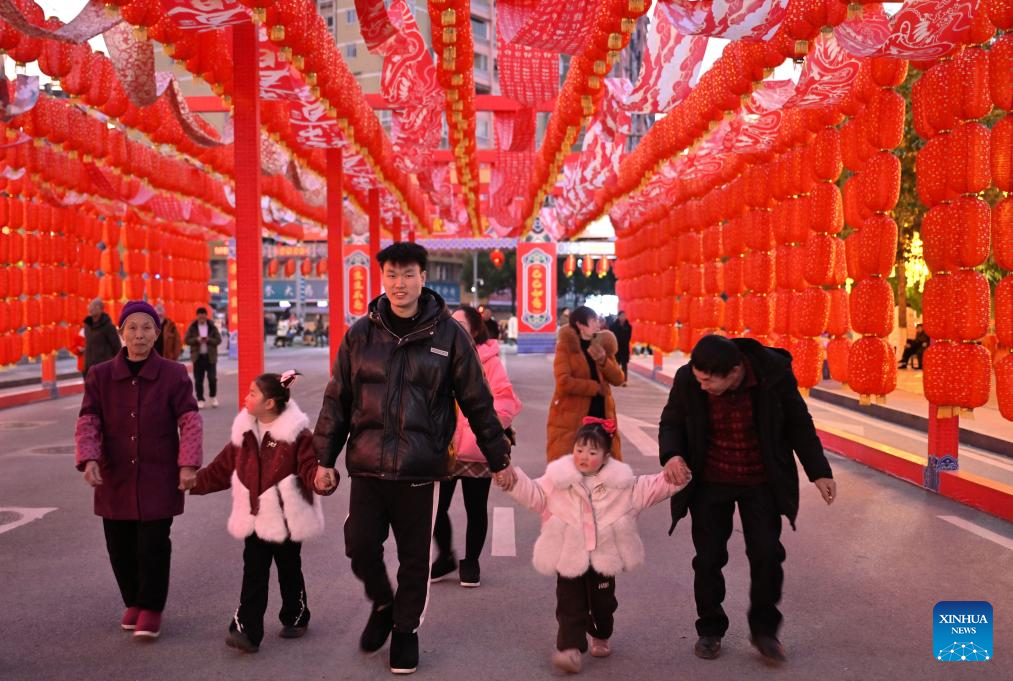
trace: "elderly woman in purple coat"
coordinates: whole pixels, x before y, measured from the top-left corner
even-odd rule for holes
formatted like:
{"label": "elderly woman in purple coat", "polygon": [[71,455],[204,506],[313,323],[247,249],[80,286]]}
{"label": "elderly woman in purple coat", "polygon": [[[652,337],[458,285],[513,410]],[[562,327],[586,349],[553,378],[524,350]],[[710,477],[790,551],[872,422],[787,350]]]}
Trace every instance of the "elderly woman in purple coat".
{"label": "elderly woman in purple coat", "polygon": [[171,547],[169,535],[173,517],[183,512],[185,490],[194,487],[196,470],[202,464],[202,422],[193,393],[193,386],[184,365],[164,359],[152,348],[161,328],[158,313],[145,301],[131,301],[125,305],[119,319],[119,330],[124,346],[113,359],[94,366],[88,373],[75,435],[77,468],[94,490],[94,510],[102,518],[109,559],[126,608],[121,621],[121,628],[133,631],[136,638],[151,640],[158,637],[168,590]]}

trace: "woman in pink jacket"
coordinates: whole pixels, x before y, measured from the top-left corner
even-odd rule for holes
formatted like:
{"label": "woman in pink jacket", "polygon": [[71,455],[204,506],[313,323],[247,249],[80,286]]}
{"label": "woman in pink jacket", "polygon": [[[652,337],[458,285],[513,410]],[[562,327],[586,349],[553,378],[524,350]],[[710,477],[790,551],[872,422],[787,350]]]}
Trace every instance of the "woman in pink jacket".
{"label": "woman in pink jacket", "polygon": [[542,574],[556,576],[556,615],[558,623],[556,650],[552,657],[553,666],[566,673],[578,673],[582,665],[582,654],[588,650],[587,636],[591,637],[590,653],[594,657],[606,657],[611,653],[609,641],[613,631],[614,614],[618,605],[615,595],[615,575],[630,570],[644,563],[645,551],[636,526],[636,518],[643,510],[672,496],[685,486],[667,482],[664,473],[635,476],[630,466],[610,456],[617,426],[613,420],[586,417],[576,435],[573,453],[550,462],[541,478],[532,481],[522,470],[517,469],[517,484],[507,491],[515,501],[543,516],[541,530],[533,550],[533,566]]}
{"label": "woman in pink jacket", "polygon": [[[479,557],[485,542],[488,526],[487,504],[491,481],[491,474],[467,420],[458,409],[456,430],[452,442],[453,462],[451,468],[451,479],[441,483],[434,534],[439,553],[431,568],[431,581],[438,581],[450,575],[458,566],[453,550],[452,529],[448,512],[457,483],[461,481],[467,518],[465,558],[460,561],[460,584],[464,587],[478,587],[480,583]],[[504,428],[508,428],[523,406],[513,390],[506,371],[499,359],[499,343],[489,336],[480,313],[470,306],[461,306],[452,316],[470,332],[481,360],[485,377],[494,396],[494,408]]]}

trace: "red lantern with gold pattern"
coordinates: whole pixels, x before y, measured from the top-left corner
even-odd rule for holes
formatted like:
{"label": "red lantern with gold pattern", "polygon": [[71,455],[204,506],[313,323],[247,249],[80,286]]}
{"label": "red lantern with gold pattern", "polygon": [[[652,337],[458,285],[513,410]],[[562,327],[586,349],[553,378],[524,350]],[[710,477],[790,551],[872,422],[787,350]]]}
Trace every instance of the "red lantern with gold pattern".
{"label": "red lantern with gold pattern", "polygon": [[1013,116],[1008,114],[994,124],[991,132],[990,149],[990,159],[992,182],[997,188],[1005,192],[1013,192]]}
{"label": "red lantern with gold pattern", "polygon": [[934,341],[926,350],[923,357],[924,368],[923,381],[925,397],[932,404],[939,406],[953,406],[969,409],[980,407],[987,403],[990,394],[991,380],[990,354],[983,346],[973,343],[957,343],[942,341]]}
{"label": "red lantern with gold pattern", "polygon": [[893,317],[894,297],[893,290],[888,281],[882,278],[871,278],[857,282],[851,292],[850,301],[850,314],[853,327],[857,333],[882,337],[889,335],[893,329]]}
{"label": "red lantern with gold pattern", "polygon": [[848,375],[848,366],[850,350],[852,342],[849,338],[839,337],[830,340],[826,348],[826,356],[831,379],[839,382],[845,385],[849,384]]}
{"label": "red lantern with gold pattern", "polygon": [[793,352],[792,368],[800,388],[809,389],[819,384],[822,379],[822,371],[825,354],[824,347],[818,338],[802,338],[794,343]]}
{"label": "red lantern with gold pattern", "polygon": [[773,300],[770,295],[754,294],[743,295],[743,319],[745,326],[751,334],[759,336],[770,334],[773,330],[774,322],[774,313]]}
{"label": "red lantern with gold pattern", "polygon": [[1005,270],[1013,270],[1013,196],[1004,199],[997,204],[992,212],[992,235],[993,255],[998,266]]}
{"label": "red lantern with gold pattern", "polygon": [[848,374],[851,389],[864,396],[884,396],[896,389],[897,365],[893,349],[885,339],[871,336],[866,336],[854,342],[850,349],[848,361]]}
{"label": "red lantern with gold pattern", "polygon": [[998,283],[995,290],[995,331],[999,343],[1008,348],[1013,347],[1013,276],[1007,276]]}
{"label": "red lantern with gold pattern", "polygon": [[797,308],[791,316],[791,335],[797,337],[813,337],[822,335],[826,329],[829,321],[830,307],[830,298],[828,293],[819,287],[809,287],[800,294],[796,300]]}
{"label": "red lantern with gold pattern", "polygon": [[990,130],[978,122],[964,122],[957,126],[948,136],[947,155],[947,184],[950,191],[957,194],[976,193],[985,190],[991,183],[990,158]]}

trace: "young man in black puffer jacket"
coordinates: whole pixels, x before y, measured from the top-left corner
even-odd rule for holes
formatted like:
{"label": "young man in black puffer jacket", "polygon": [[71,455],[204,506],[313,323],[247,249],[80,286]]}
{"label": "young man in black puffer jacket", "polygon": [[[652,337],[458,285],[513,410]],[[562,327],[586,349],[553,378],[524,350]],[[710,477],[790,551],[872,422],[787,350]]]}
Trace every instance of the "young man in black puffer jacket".
{"label": "young man in black puffer jacket", "polygon": [[[453,319],[442,297],[425,287],[427,256],[425,248],[412,243],[395,243],[377,254],[385,293],[369,303],[369,314],[352,325],[342,342],[313,435],[319,464],[316,487],[323,492],[338,484],[335,463],[342,446],[346,448],[346,466],[351,479],[349,514],[345,524],[346,551],[355,575],[364,583],[366,594],[373,603],[372,613],[359,641],[364,653],[379,650],[391,633],[390,666],[394,673],[411,673],[419,663],[417,630],[423,618],[428,595],[434,501],[440,488],[434,482],[449,478],[448,448],[456,426],[455,401],[468,419],[499,486],[510,488],[516,479],[509,461],[510,446],[494,409],[492,397],[470,334]],[[383,560],[383,543],[392,528],[400,562],[396,594],[392,588]]]}

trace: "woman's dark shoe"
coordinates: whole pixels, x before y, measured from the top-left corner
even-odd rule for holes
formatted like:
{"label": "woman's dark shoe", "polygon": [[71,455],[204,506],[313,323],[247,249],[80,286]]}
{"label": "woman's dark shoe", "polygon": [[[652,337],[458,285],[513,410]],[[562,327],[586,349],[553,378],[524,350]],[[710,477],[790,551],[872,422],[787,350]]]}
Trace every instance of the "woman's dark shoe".
{"label": "woman's dark shoe", "polygon": [[465,559],[460,562],[460,586],[468,588],[474,588],[479,587],[481,583],[480,578],[480,568],[478,560],[471,560]]}
{"label": "woman's dark shoe", "polygon": [[442,580],[455,571],[458,566],[454,553],[450,553],[445,555],[440,554],[431,566],[430,582],[434,583]]}
{"label": "woman's dark shoe", "polygon": [[393,603],[380,606],[374,605],[366,625],[360,637],[360,649],[367,653],[373,653],[382,648],[393,628]]}
{"label": "woman's dark shoe", "polygon": [[721,645],[721,637],[715,636],[701,636],[695,645],[694,652],[697,657],[704,659],[715,659],[720,655]]}

